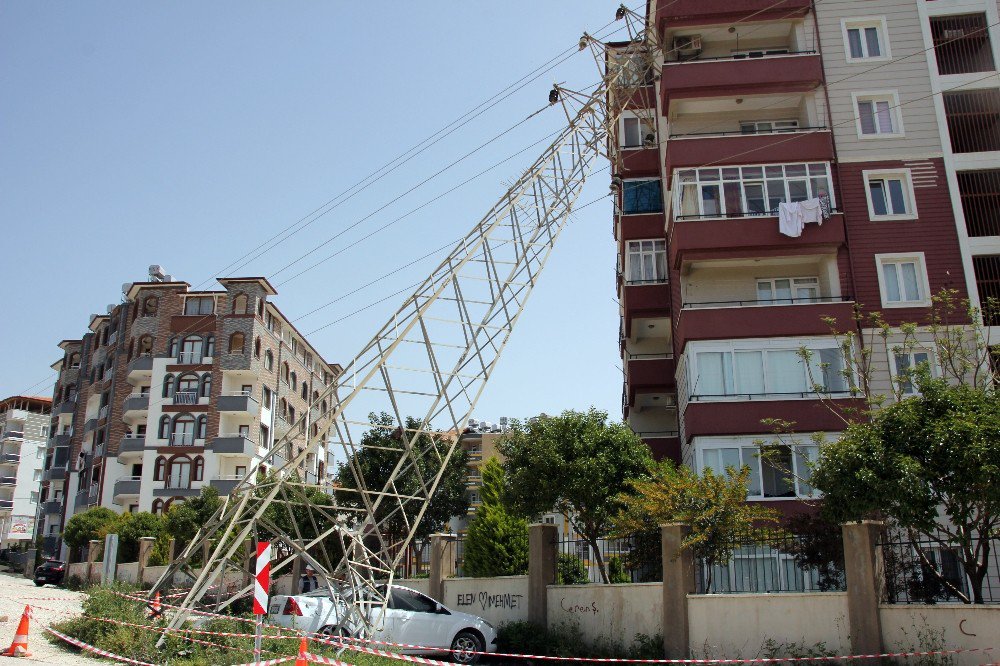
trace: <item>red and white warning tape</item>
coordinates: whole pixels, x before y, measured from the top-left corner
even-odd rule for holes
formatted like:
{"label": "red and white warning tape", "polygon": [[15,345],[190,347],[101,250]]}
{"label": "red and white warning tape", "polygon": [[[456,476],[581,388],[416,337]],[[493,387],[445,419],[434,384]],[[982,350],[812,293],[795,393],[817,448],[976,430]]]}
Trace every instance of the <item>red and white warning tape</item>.
{"label": "red and white warning tape", "polygon": [[352,666],[350,663],[327,657],[306,652],[301,654],[301,657],[310,662],[316,663],[327,664],[334,666]]}
{"label": "red and white warning tape", "polygon": [[61,633],[49,627],[44,627],[46,631],[68,643],[82,649],[104,657],[141,666],[157,666],[146,662],[136,660],[111,653],[100,649]]}

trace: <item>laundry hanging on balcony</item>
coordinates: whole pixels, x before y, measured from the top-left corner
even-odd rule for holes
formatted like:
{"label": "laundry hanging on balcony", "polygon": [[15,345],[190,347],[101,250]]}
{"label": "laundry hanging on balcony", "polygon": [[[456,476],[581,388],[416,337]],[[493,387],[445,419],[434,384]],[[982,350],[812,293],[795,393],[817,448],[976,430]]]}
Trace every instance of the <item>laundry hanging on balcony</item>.
{"label": "laundry hanging on balcony", "polygon": [[823,203],[819,197],[798,202],[788,203],[780,203],[778,213],[780,233],[790,237],[798,237],[802,235],[805,224],[810,223],[822,224],[824,217]]}

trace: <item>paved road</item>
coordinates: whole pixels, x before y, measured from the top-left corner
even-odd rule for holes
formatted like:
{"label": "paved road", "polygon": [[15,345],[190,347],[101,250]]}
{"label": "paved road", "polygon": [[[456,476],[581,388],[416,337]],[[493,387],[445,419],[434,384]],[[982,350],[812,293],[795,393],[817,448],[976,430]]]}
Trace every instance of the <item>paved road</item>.
{"label": "paved road", "polygon": [[0,617],[5,620],[0,622],[0,650],[6,650],[10,645],[26,604],[32,605],[33,617],[29,631],[29,647],[33,657],[19,661],[51,664],[77,665],[82,664],[108,664],[108,662],[73,653],[50,643],[43,635],[42,627],[80,613],[83,594],[51,586],[36,587],[31,580],[6,573],[0,573]]}

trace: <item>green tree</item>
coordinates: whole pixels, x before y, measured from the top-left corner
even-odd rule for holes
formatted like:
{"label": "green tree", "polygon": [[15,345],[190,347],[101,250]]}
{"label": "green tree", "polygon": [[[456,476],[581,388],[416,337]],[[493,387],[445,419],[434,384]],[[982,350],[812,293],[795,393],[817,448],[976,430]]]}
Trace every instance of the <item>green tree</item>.
{"label": "green tree", "polygon": [[647,531],[669,522],[686,522],[692,528],[680,547],[689,549],[708,564],[709,576],[715,565],[727,565],[750,526],[777,522],[777,512],[760,504],[747,502],[750,467],[728,468],[722,476],[707,468],[701,476],[684,466],[676,467],[669,459],[653,464],[650,478],[630,480],[629,485],[632,491],[620,497],[622,509],[615,519],[616,532],[627,534]]}
{"label": "green tree", "polygon": [[911,540],[931,540],[946,549],[957,549],[972,590],[972,599],[958,589],[927,560],[926,549],[915,549],[928,571],[933,571],[944,585],[965,602],[983,603],[982,587],[990,562],[990,543],[1000,524],[1000,396],[992,386],[951,385],[945,378],[918,377],[919,394],[873,412],[868,421],[850,424],[839,440],[824,445],[810,482],[824,493],[823,511],[829,519],[840,522],[881,515],[893,519],[908,533]]}
{"label": "green tree", "polygon": [[108,533],[112,533],[119,520],[119,514],[105,507],[94,507],[73,516],[67,521],[63,531],[63,542],[71,548],[78,549],[84,547],[92,540],[102,540]]}
{"label": "green tree", "polygon": [[[402,431],[387,413],[372,414],[368,417],[373,426],[362,436],[359,447],[352,459],[340,465],[337,472],[337,481],[342,489],[356,490],[358,486],[352,467],[360,472],[369,491],[379,491],[386,486],[392,472],[404,454],[400,450]],[[465,483],[468,453],[456,447],[431,498],[420,522],[415,538],[422,539],[442,528],[452,517],[466,514],[469,506]],[[425,430],[411,440],[412,458],[424,479],[432,479],[439,469],[441,457],[450,443],[449,439]],[[386,532],[394,540],[402,539],[422,507],[419,501],[405,501],[402,512],[394,500],[381,502],[376,514],[376,520],[385,521]],[[396,491],[404,496],[420,493],[420,480],[416,474],[410,473],[403,476],[396,484]],[[359,508],[363,506],[357,492],[338,492],[337,498],[341,505]],[[411,432],[421,429],[420,421],[411,417],[406,420],[406,431]]]}
{"label": "green tree", "polygon": [[511,513],[503,503],[504,473],[502,466],[496,458],[491,458],[482,466],[481,504],[477,509],[466,534],[463,567],[465,575],[475,577],[509,576],[526,574],[528,570],[528,526],[526,520]]}
{"label": "green tree", "polygon": [[140,537],[153,537],[157,540],[156,546],[162,548],[167,541],[166,530],[166,522],[164,517],[147,512],[139,512],[134,514],[126,512],[120,516],[115,527],[119,538],[118,553],[118,561],[123,562],[134,562],[138,560]]}
{"label": "green tree", "polygon": [[193,540],[199,529],[207,523],[221,506],[222,502],[217,489],[212,486],[204,486],[201,490],[199,495],[180,503],[173,503],[165,516],[165,532],[179,544],[185,545]]}
{"label": "green tree", "polygon": [[591,408],[588,412],[567,411],[556,417],[538,417],[522,423],[516,420],[498,444],[498,449],[505,458],[503,466],[507,476],[505,500],[517,512],[531,517],[554,511],[561,513],[589,544],[604,583],[611,582],[597,542],[610,531],[612,519],[620,508],[619,495],[628,480],[645,476],[652,461],[648,448],[629,427],[621,423],[607,423],[608,414]]}
{"label": "green tree", "polygon": [[559,553],[557,560],[557,584],[567,585],[588,584],[590,581],[584,562],[576,555],[569,553]]}

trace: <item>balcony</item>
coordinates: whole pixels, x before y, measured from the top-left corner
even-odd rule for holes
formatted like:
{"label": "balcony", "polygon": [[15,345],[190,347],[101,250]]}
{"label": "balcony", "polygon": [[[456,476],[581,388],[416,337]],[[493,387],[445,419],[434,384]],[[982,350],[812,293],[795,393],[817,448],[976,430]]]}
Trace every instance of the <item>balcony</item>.
{"label": "balcony", "polygon": [[1000,236],[1000,169],[960,172],[956,173],[968,237],[979,237]]}
{"label": "balcony", "polygon": [[217,454],[224,455],[237,455],[249,457],[256,455],[256,444],[247,437],[240,434],[236,434],[228,433],[214,438],[208,447]]}
{"label": "balcony", "polygon": [[57,407],[55,411],[58,415],[67,414],[71,414],[75,412],[77,404],[76,396],[73,396],[62,401]]}
{"label": "balcony", "polygon": [[809,11],[811,4],[809,0],[742,0],[738,4],[728,0],[657,0],[656,15],[660,34],[666,29],[689,26],[729,24],[753,17],[754,22],[777,18],[784,19],[805,16]]}
{"label": "balcony", "polygon": [[16,485],[17,481],[16,476],[0,476],[0,487],[12,487]]}
{"label": "balcony", "polygon": [[17,465],[20,461],[20,454],[8,453],[0,455],[0,465]]}
{"label": "balcony", "polygon": [[169,440],[169,446],[195,446],[196,444],[194,433],[190,432],[177,432],[171,434]]}
{"label": "balcony", "polygon": [[54,435],[48,439],[48,445],[50,448],[67,447],[71,444],[72,435],[68,433]]}
{"label": "balcony", "polygon": [[91,432],[98,427],[98,418],[90,418],[85,422],[84,427],[84,432],[87,433]]}
{"label": "balcony", "polygon": [[61,514],[62,510],[62,502],[59,500],[51,500],[43,503],[43,511],[44,515],[57,515]]}
{"label": "balcony", "polygon": [[697,166],[706,164],[717,165],[742,164],[757,161],[777,162],[818,161],[824,162],[833,160],[834,154],[831,132],[826,127],[801,127],[791,131],[747,134],[738,131],[672,135],[666,145],[666,173],[670,173],[674,168]]}
{"label": "balcony", "polygon": [[138,436],[126,435],[120,441],[117,456],[120,463],[125,458],[135,457],[137,454],[140,458],[145,447],[145,436]]}
{"label": "balcony", "polygon": [[42,480],[46,482],[55,481],[62,481],[65,479],[66,471],[66,467],[63,465],[59,466],[55,466],[44,471]]}
{"label": "balcony", "polygon": [[201,351],[189,352],[185,352],[183,351],[178,353],[176,360],[177,364],[182,365],[196,365],[209,362],[211,361],[211,357],[204,357]]}
{"label": "balcony", "polygon": [[625,282],[622,288],[622,304],[624,309],[625,325],[625,337],[631,337],[632,321],[637,318],[646,318],[669,317],[671,310],[671,296],[669,283],[664,281],[647,283]]}
{"label": "balcony", "polygon": [[212,487],[216,488],[221,496],[225,496],[231,494],[234,489],[242,481],[243,477],[235,475],[229,475],[227,476],[222,476],[211,479],[209,482]]}
{"label": "balcony", "polygon": [[676,218],[673,224],[673,234],[669,249],[670,267],[680,269],[683,262],[702,259],[728,259],[745,257],[790,254],[802,254],[804,250],[827,250],[841,246],[845,241],[844,214],[835,211],[822,225],[808,224],[800,237],[792,237],[780,234],[777,215],[758,215],[750,217],[712,218],[684,217]]}
{"label": "balcony", "polygon": [[136,496],[140,494],[141,477],[137,476],[121,478],[115,482],[114,491],[114,498],[125,496]]}
{"label": "balcony", "polygon": [[129,362],[127,366],[127,378],[130,382],[141,380],[141,379],[151,377],[153,366],[153,357],[149,354],[141,354]]}
{"label": "balcony", "polygon": [[177,405],[197,405],[199,401],[199,396],[197,391],[176,391],[172,397],[172,404]]}
{"label": "balcony", "polygon": [[24,437],[24,433],[22,431],[12,430],[5,430],[0,437],[0,439],[5,440],[12,440],[23,441]]}
{"label": "balcony", "polygon": [[194,497],[200,495],[200,488],[182,487],[171,487],[168,481],[165,486],[160,488],[153,488],[153,495],[156,497]]}
{"label": "balcony", "polygon": [[989,89],[946,92],[942,95],[949,135],[953,152],[957,154],[991,152],[1000,151],[1000,89]]}
{"label": "balcony", "polygon": [[0,499],[0,510],[9,510],[13,508],[13,500]]}
{"label": "balcony", "polygon": [[127,397],[123,404],[123,417],[142,417],[148,412],[149,404],[149,393],[144,394],[132,394]]}
{"label": "balcony", "polygon": [[722,97],[730,98],[745,95],[804,92],[814,89],[823,82],[823,70],[819,55],[811,50],[792,53],[750,58],[709,58],[679,62],[667,62],[662,69],[661,88],[663,92],[663,113],[668,114],[671,100],[693,98]]}
{"label": "balcony", "polygon": [[672,431],[644,431],[635,433],[648,445],[655,460],[669,459],[677,464],[681,464],[681,448],[678,430]]}
{"label": "balcony", "polygon": [[679,348],[682,352],[687,341],[785,336],[831,335],[831,327],[824,319],[829,318],[836,319],[836,331],[847,331],[852,327],[854,311],[854,300],[848,297],[820,297],[800,303],[776,304],[772,301],[737,301],[722,303],[708,303],[686,304],[681,309],[675,333]]}
{"label": "balcony", "polygon": [[634,401],[637,393],[655,393],[672,392],[676,389],[675,374],[675,364],[672,354],[663,353],[659,354],[628,354],[627,359],[627,372],[628,398],[630,406]]}
{"label": "balcony", "polygon": [[218,411],[223,412],[235,412],[255,416],[260,413],[260,403],[248,393],[240,391],[218,397]]}
{"label": "balcony", "polygon": [[[732,402],[690,402],[684,413],[686,437],[715,435],[768,434],[773,433],[773,425],[766,425],[761,422],[767,419],[782,419],[794,423],[795,430],[802,432],[840,432],[846,427],[841,416],[817,399],[813,393],[795,394],[799,399],[782,399],[775,395],[755,395],[732,396]],[[831,405],[839,410],[862,408],[861,400],[847,398],[831,400]]]}
{"label": "balcony", "polygon": [[977,13],[954,16],[930,16],[930,26],[939,75],[967,74],[993,71],[995,67],[990,40],[988,21],[984,13]]}

